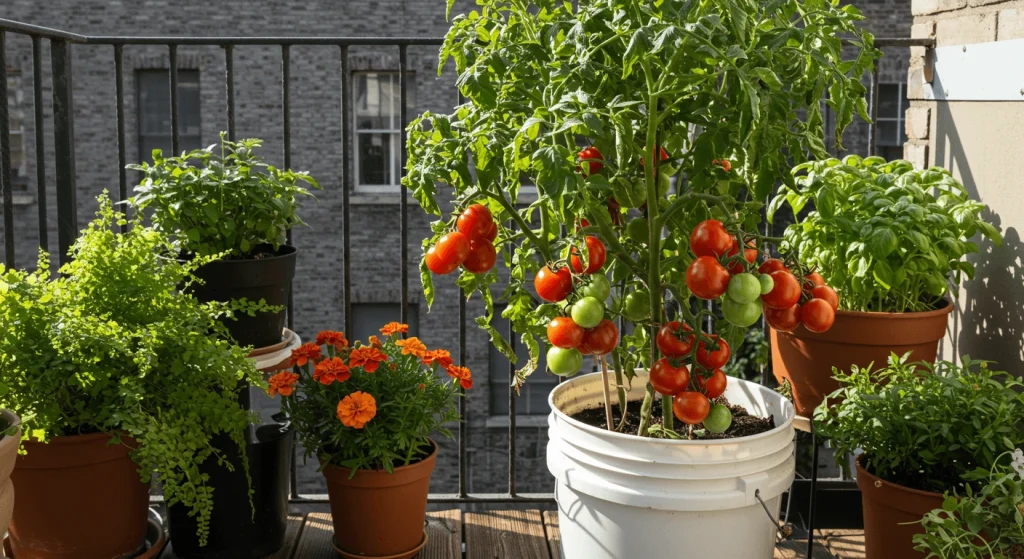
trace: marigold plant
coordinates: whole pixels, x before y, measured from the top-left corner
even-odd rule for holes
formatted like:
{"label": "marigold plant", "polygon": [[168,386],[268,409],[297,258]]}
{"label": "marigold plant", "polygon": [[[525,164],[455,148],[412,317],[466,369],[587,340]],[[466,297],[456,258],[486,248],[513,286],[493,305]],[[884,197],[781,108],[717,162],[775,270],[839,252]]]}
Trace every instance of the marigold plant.
{"label": "marigold plant", "polygon": [[324,467],[329,464],[353,469],[368,468],[390,471],[424,458],[432,452],[431,436],[436,433],[451,438],[451,432],[443,425],[459,419],[454,400],[461,387],[467,389],[473,385],[470,369],[455,364],[447,349],[429,349],[416,337],[402,338],[409,331],[406,324],[390,323],[381,328],[382,337],[370,336],[366,343],[358,341],[350,345],[342,332],[324,331],[316,336],[316,343],[305,343],[292,352],[291,364],[294,370],[282,371],[270,378],[268,394],[282,396],[282,409],[293,418],[307,458],[314,454]]}

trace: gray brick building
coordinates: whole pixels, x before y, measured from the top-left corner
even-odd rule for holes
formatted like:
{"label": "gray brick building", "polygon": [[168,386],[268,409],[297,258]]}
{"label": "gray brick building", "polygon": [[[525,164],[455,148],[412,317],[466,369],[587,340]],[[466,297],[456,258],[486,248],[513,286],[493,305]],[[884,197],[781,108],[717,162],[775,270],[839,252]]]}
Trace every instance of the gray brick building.
{"label": "gray brick building", "polygon": [[[295,244],[301,248],[295,290],[295,324],[302,337],[344,324],[342,284],[342,156],[351,156],[355,187],[351,194],[351,260],[355,337],[371,334],[385,319],[397,319],[399,296],[398,160],[397,48],[352,48],[351,61],[356,142],[344,151],[341,138],[341,59],[335,46],[293,46],[291,50],[292,168],[310,171],[325,187],[302,213],[311,227],[295,231]],[[146,0],[5,0],[0,17],[85,34],[246,36],[255,35],[442,36],[447,27],[443,0],[246,1]],[[113,46],[75,45],[73,58],[76,158],[80,224],[87,222],[96,207],[95,195],[107,188],[117,197],[118,175]],[[467,399],[469,491],[502,492],[507,488],[507,363],[491,349],[484,334],[471,325],[468,329],[468,362],[477,382]],[[8,45],[13,167],[16,185],[15,230],[19,266],[33,266],[39,241],[32,97],[32,48],[27,38],[12,36]],[[168,48],[132,46],[124,50],[125,120],[128,162],[142,161],[153,147],[169,147]],[[274,164],[282,164],[281,47],[241,46],[234,49],[237,136],[265,139],[264,156]],[[223,48],[178,48],[182,148],[210,145],[226,127],[225,60]],[[540,372],[518,402],[517,481],[520,492],[550,491],[552,485],[544,463],[546,436],[546,393],[554,383],[553,378]],[[414,269],[410,275],[412,327],[429,346],[456,348],[458,337],[458,296],[453,277],[439,278],[435,305],[428,313]],[[891,51],[882,62],[879,143],[885,156],[899,156],[904,140],[902,127],[908,52]],[[409,112],[449,111],[456,101],[453,73],[436,76],[437,48],[409,47],[409,64],[413,73]],[[910,36],[910,0],[866,0],[858,3],[875,35],[890,37]],[[458,473],[456,447],[444,444],[432,491],[454,492]],[[411,202],[409,256],[418,262],[421,239],[429,233],[429,220]],[[49,249],[56,251],[56,223],[52,168],[48,168]],[[323,492],[323,484],[310,463],[300,473],[300,493]],[[857,125],[848,132],[845,144],[850,151],[866,153],[867,125]],[[44,130],[48,165],[53,166],[53,137],[50,129]],[[471,318],[483,312],[476,298],[467,307]],[[49,113],[50,81],[44,79],[44,101]]]}

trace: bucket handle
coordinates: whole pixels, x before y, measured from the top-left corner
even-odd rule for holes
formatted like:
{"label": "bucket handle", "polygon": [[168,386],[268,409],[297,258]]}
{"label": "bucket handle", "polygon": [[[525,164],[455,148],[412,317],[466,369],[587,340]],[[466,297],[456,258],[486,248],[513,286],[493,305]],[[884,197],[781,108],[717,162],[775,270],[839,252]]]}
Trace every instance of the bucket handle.
{"label": "bucket handle", "polygon": [[782,525],[778,522],[770,511],[767,505],[760,495],[760,489],[756,489],[754,495],[755,499],[760,503],[766,514],[776,528],[781,540],[786,540],[793,534],[793,526],[788,522]]}

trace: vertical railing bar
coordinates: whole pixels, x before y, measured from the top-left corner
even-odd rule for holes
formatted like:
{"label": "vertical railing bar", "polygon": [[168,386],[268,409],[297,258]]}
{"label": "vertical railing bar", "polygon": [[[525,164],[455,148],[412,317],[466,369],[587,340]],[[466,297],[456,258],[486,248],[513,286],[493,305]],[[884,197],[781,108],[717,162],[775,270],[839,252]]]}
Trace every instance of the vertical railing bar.
{"label": "vertical railing bar", "polygon": [[[124,104],[123,65],[123,44],[114,44],[115,76],[116,118],[117,139],[118,145],[119,179],[119,199],[123,201],[128,198],[127,185],[127,171]],[[127,232],[127,223],[121,226],[122,232]],[[140,158],[148,158],[150,154],[139,154]],[[124,211],[128,211],[126,206]]]}
{"label": "vertical railing bar", "polygon": [[350,192],[352,187],[351,166],[349,149],[351,144],[351,116],[352,102],[351,81],[348,45],[341,45],[342,96],[342,160],[343,238],[343,267],[344,281],[343,286],[345,331],[352,333],[353,327],[351,285],[351,258],[350,223]]}
{"label": "vertical railing bar", "polygon": [[[290,89],[290,45],[284,43],[281,47],[282,63],[282,102],[283,164],[285,169],[291,169],[291,127],[290,106],[291,102]],[[290,499],[298,498],[297,475],[297,444],[293,441],[289,471]],[[294,332],[294,309],[293,286],[289,285],[287,300],[287,328]],[[293,233],[290,227],[286,233],[287,244],[293,247]]]}
{"label": "vertical railing bar", "polygon": [[233,44],[224,45],[225,55],[225,69],[227,116],[227,124],[228,140],[235,141],[235,111],[234,88]]}
{"label": "vertical railing bar", "polygon": [[[408,197],[406,189],[400,185],[400,225],[401,249],[401,323],[408,323],[409,288],[408,283],[409,268],[408,243]],[[400,174],[403,178],[405,174],[405,155],[406,136],[408,80],[407,69],[407,46],[402,44],[399,48],[400,120],[400,144],[399,148],[401,168]]]}
{"label": "vertical railing bar", "polygon": [[[467,404],[466,400],[467,394],[466,390],[462,387],[459,402],[459,414],[460,418],[459,427],[458,452],[459,478],[458,477],[459,496],[465,498],[468,494],[467,464],[468,428],[466,413]],[[459,302],[459,366],[466,366],[467,354],[467,330],[466,326],[467,310],[466,298],[460,295],[458,298]],[[461,105],[464,101],[461,91],[457,89],[457,104]]]}
{"label": "vertical railing bar", "polygon": [[[517,427],[516,408],[517,400],[514,380],[516,373],[515,363],[510,358],[509,363],[509,378],[508,395],[509,417],[509,427],[508,434],[509,438],[508,479],[508,492],[511,497],[516,497],[516,467],[517,443],[516,439]],[[516,355],[516,345],[515,333],[513,329],[513,323],[510,318],[508,329],[509,342],[512,354]]]}
{"label": "vertical railing bar", "polygon": [[64,40],[51,40],[51,53],[55,176],[57,207],[59,260],[62,265],[70,259],[68,252],[77,235],[77,198],[75,168],[72,72],[72,55],[70,43]]}
{"label": "vertical railing bar", "polygon": [[16,268],[15,257],[15,241],[13,217],[13,181],[11,168],[7,74],[6,33],[0,29],[0,184],[2,188],[5,255],[5,261],[8,268]]}
{"label": "vertical railing bar", "polygon": [[870,82],[870,112],[871,120],[869,124],[869,133],[868,137],[869,147],[869,155],[873,156],[877,154],[877,120],[879,92],[879,85],[878,81],[879,77],[878,63],[873,65]]}
{"label": "vertical railing bar", "polygon": [[175,157],[180,154],[179,108],[178,99],[178,73],[177,44],[168,44],[169,54],[169,77],[171,116],[172,151]]}
{"label": "vertical railing bar", "polygon": [[42,250],[49,252],[48,241],[46,182],[45,126],[44,121],[42,55],[41,40],[40,36],[32,36],[33,75],[36,164],[37,199],[39,226],[39,245]]}

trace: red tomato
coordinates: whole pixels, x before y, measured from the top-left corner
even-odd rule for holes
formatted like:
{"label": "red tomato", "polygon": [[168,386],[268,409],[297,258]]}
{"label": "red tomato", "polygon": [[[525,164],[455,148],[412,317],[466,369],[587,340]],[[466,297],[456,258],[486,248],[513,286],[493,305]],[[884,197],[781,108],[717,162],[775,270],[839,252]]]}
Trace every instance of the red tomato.
{"label": "red tomato", "polygon": [[656,336],[656,343],[659,351],[664,355],[668,357],[683,357],[688,355],[692,349],[694,341],[694,334],[684,334],[684,332],[692,332],[692,328],[685,324],[682,324],[678,321],[673,321],[663,325],[659,330]]}
{"label": "red tomato", "polygon": [[579,346],[580,351],[585,354],[598,355],[604,355],[611,352],[615,348],[618,343],[619,335],[618,329],[612,321],[608,319],[603,319],[596,327],[584,330],[582,342]]}
{"label": "red tomato", "polygon": [[570,263],[573,270],[577,273],[584,273],[591,274],[601,269],[606,260],[606,250],[605,246],[600,239],[594,236],[587,236],[585,241],[587,246],[588,256],[588,264],[585,271],[578,251],[575,246],[571,250],[571,254]]}
{"label": "red tomato", "polygon": [[829,303],[833,310],[838,310],[839,298],[834,289],[826,285],[817,285],[811,291],[811,297],[814,299],[822,299]]}
{"label": "red tomato", "polygon": [[762,274],[769,274],[776,271],[783,271],[787,269],[783,261],[775,258],[768,258],[757,270]]}
{"label": "red tomato", "polygon": [[793,332],[800,324],[800,313],[801,305],[797,304],[785,309],[775,309],[765,306],[764,311],[764,316],[767,324],[776,330],[783,332]]}
{"label": "red tomato", "polygon": [[572,290],[572,281],[570,272],[568,268],[564,267],[553,272],[550,267],[546,266],[539,270],[534,279],[534,285],[539,297],[546,301],[553,302],[561,301],[567,297]]}
{"label": "red tomato", "polygon": [[696,360],[698,364],[708,369],[713,369],[725,366],[730,357],[730,347],[726,340],[722,339],[717,335],[712,334],[709,337],[718,344],[718,349],[713,350],[709,350],[710,345],[706,346],[703,341],[699,342],[696,354]]}
{"label": "red tomato", "polygon": [[732,168],[731,162],[727,159],[720,160],[716,159],[712,161],[712,165],[719,164],[726,173],[730,172]]}
{"label": "red tomato", "polygon": [[835,312],[828,301],[821,299],[812,299],[804,304],[800,310],[800,319],[804,325],[810,332],[821,333],[828,331],[833,325],[835,318]]}
{"label": "red tomato", "polygon": [[726,292],[729,281],[731,277],[728,271],[713,256],[700,256],[688,267],[686,275],[686,283],[691,292],[698,297],[704,299],[716,299]]}
{"label": "red tomato", "polygon": [[788,308],[798,303],[802,292],[799,281],[790,271],[780,271],[772,272],[770,276],[774,282],[774,286],[771,292],[760,296],[767,307],[782,309]]}
{"label": "red tomato", "polygon": [[587,227],[591,224],[590,223],[587,219],[583,218],[581,218],[578,223],[576,227],[577,232],[578,231],[583,228]]}
{"label": "red tomato", "polygon": [[823,278],[820,273],[816,272],[812,272],[805,277],[805,279],[811,282],[815,286],[824,286],[825,282]]}
{"label": "red tomato", "polygon": [[470,242],[465,234],[455,231],[441,237],[437,244],[427,252],[427,267],[436,273],[443,275],[453,271],[466,260],[470,252]]}
{"label": "red tomato", "polygon": [[673,405],[673,411],[676,418],[685,423],[691,425],[695,425],[701,423],[707,417],[710,412],[710,402],[707,397],[698,392],[692,391],[685,391],[679,393],[674,396]]}
{"label": "red tomato", "polygon": [[696,256],[710,256],[717,257],[725,255],[735,248],[736,239],[728,233],[721,221],[710,219],[698,224],[692,231],[690,237],[690,248]]}
{"label": "red tomato", "polygon": [[476,274],[486,273],[493,267],[496,261],[496,251],[492,243],[484,238],[479,238],[470,241],[470,251],[469,255],[463,263],[464,268],[469,271]]}
{"label": "red tomato", "polygon": [[486,237],[490,232],[494,224],[493,216],[488,208],[481,204],[473,204],[466,209],[457,219],[457,229],[471,240]]}
{"label": "red tomato", "polygon": [[622,225],[623,219],[621,212],[621,207],[619,203],[613,198],[609,198],[607,204],[613,225]]}
{"label": "red tomato", "polygon": [[690,374],[688,369],[685,365],[675,366],[668,359],[663,357],[657,360],[652,366],[650,370],[650,381],[656,391],[664,395],[673,396],[683,391],[688,387],[690,379]]}
{"label": "red tomato", "polygon": [[586,162],[586,165],[577,165],[577,172],[587,176],[598,173],[603,167],[603,157],[601,153],[596,147],[591,146],[581,150],[578,155],[579,159],[581,163]]}
{"label": "red tomato", "polygon": [[[751,264],[755,263],[759,253],[754,244],[753,241],[748,241],[747,246],[744,250],[744,257],[747,262]],[[738,262],[733,262],[728,267],[728,271],[733,275],[741,273],[745,271],[745,266]],[[734,243],[731,249],[728,251],[727,256],[730,257],[738,253],[738,246]]]}
{"label": "red tomato", "polygon": [[487,240],[492,242],[496,239],[498,232],[498,228],[497,223],[492,221],[492,224],[490,229],[484,237]]}
{"label": "red tomato", "polygon": [[547,333],[548,341],[554,346],[567,349],[573,348],[577,348],[583,340],[584,334],[584,329],[578,325],[570,317],[560,316],[551,320],[547,327]]}
{"label": "red tomato", "polygon": [[725,392],[728,382],[728,377],[722,369],[716,367],[711,376],[706,378],[700,375],[696,375],[696,380],[699,387],[706,395],[710,399],[718,398]]}
{"label": "red tomato", "polygon": [[[659,162],[663,162],[669,160],[669,155],[663,147],[659,146]],[[641,158],[641,164],[645,166],[648,156],[646,148]]]}
{"label": "red tomato", "polygon": [[443,261],[439,255],[436,244],[435,246],[429,248],[425,256],[425,262],[429,270],[435,274],[440,275],[446,275],[458,268],[458,264],[450,261]]}

